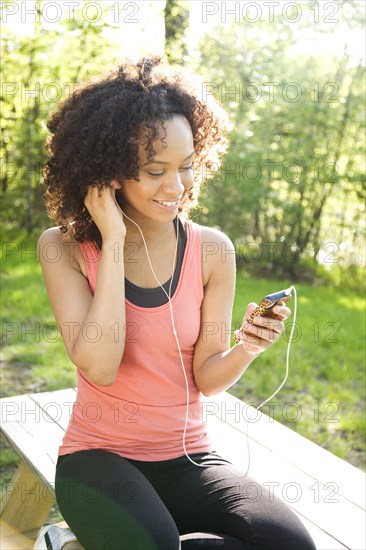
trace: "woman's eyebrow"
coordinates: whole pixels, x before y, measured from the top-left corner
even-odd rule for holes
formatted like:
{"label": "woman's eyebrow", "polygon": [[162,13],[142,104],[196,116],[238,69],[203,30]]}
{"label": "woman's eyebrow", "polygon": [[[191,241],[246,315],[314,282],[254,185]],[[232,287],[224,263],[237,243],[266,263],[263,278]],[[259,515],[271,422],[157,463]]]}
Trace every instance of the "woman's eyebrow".
{"label": "woman's eyebrow", "polygon": [[[152,164],[169,164],[169,162],[156,160],[155,159],[151,159],[141,166],[146,166]],[[184,162],[190,159],[195,155],[195,151],[193,151],[189,156],[185,158],[182,162]]]}

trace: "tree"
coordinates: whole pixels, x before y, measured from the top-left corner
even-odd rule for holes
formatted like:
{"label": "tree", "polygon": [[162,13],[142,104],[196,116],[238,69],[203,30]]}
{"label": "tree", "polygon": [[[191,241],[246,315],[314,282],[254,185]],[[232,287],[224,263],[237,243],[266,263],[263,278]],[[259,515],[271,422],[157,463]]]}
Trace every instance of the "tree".
{"label": "tree", "polygon": [[[49,224],[41,197],[44,190],[41,184],[43,168],[46,161],[45,141],[48,133],[45,123],[49,115],[59,101],[67,97],[78,84],[92,76],[112,68],[118,61],[113,43],[105,38],[104,31],[109,25],[103,20],[91,21],[91,14],[85,19],[81,6],[72,18],[65,18],[51,29],[43,29],[41,16],[36,22],[31,36],[16,34],[4,25],[2,40],[2,56],[5,61],[2,65],[2,100],[3,104],[1,130],[1,184],[3,219],[7,229],[16,228],[29,233]],[[40,12],[42,8],[42,2],[36,2],[36,9]]]}
{"label": "tree", "polygon": [[319,249],[329,242],[335,242],[338,261],[342,249],[342,260],[348,264],[357,263],[357,248],[353,233],[355,228],[359,228],[363,205],[358,199],[365,195],[362,161],[364,122],[361,117],[365,66],[351,64],[346,50],[342,58],[291,54],[291,49],[297,40],[296,27],[276,22],[259,21],[252,28],[244,21],[204,36],[200,46],[201,55],[197,67],[206,78],[203,99],[211,94],[221,101],[229,114],[232,126],[230,151],[213,184],[203,189],[202,210],[196,214],[202,223],[217,224],[243,248],[254,241],[260,248],[260,257],[253,265],[260,273],[286,273],[293,279],[304,275],[304,265],[300,260],[312,255],[319,261]]}
{"label": "tree", "polygon": [[185,0],[166,0],[166,4],[164,12],[165,28],[165,52],[169,61],[173,64],[182,65],[186,62],[188,56],[188,52],[186,40],[186,34],[189,24],[189,2]]}

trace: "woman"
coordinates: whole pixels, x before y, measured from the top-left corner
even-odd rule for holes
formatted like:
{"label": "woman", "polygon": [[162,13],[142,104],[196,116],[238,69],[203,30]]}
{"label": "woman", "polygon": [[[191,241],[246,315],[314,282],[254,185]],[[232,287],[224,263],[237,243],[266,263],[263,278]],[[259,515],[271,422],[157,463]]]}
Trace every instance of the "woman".
{"label": "woman", "polygon": [[[243,330],[235,332],[239,342],[230,349],[231,314],[235,287],[234,245],[222,232],[190,222],[187,215],[197,199],[203,167],[218,168],[220,155],[226,151],[224,116],[219,108],[203,103],[180,74],[171,73],[158,58],[150,58],[135,65],[124,63],[116,72],[75,92],[53,115],[47,125],[52,134],[48,146],[50,156],[45,173],[47,211],[59,226],[46,230],[39,239],[38,251],[49,299],[69,357],[78,369],[78,392],[72,418],[59,451],[55,484],[58,509],[85,550],[209,548],[246,549],[315,549],[310,536],[291,510],[261,487],[261,501],[246,499],[245,484],[254,482],[216,453],[206,425],[202,420],[202,395],[210,396],[229,388],[240,378],[252,361],[280,337],[290,310],[278,305],[276,322],[258,316],[252,325],[246,320],[257,304],[249,304],[243,319]],[[46,251],[55,246],[60,253],[48,260]],[[58,537],[49,529],[46,538]]]}

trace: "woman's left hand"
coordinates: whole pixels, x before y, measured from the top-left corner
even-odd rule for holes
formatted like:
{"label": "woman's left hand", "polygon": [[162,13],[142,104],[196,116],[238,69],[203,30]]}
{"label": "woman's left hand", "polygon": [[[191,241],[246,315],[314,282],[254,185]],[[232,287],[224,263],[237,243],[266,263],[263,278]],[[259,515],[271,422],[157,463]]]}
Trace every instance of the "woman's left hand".
{"label": "woman's left hand", "polygon": [[249,303],[247,309],[242,321],[242,325],[240,329],[235,331],[234,335],[236,339],[239,339],[238,345],[243,346],[243,351],[253,355],[257,355],[263,352],[280,338],[285,329],[284,325],[284,321],[291,315],[291,311],[288,307],[279,305],[274,306],[273,311],[276,318],[272,318],[260,316],[255,317],[252,324],[246,320],[258,305],[254,303]]}

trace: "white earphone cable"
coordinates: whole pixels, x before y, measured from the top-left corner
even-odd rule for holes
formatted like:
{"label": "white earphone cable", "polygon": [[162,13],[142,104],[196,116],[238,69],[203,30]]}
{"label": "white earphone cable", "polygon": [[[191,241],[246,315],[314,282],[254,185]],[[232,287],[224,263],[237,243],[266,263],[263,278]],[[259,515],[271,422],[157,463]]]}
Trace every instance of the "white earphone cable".
{"label": "white earphone cable", "polygon": [[[255,408],[255,410],[259,410],[267,403],[276,396],[278,392],[282,389],[287,380],[289,372],[289,366],[290,350],[293,338],[294,330],[296,325],[297,311],[297,293],[296,289],[293,284],[290,288],[294,293],[294,318],[287,346],[286,359],[286,368],[285,375],[283,380],[272,395],[266,399]],[[246,472],[243,477],[247,475],[250,468],[250,458],[249,435],[249,420],[246,423],[246,437],[248,458],[248,462]]]}
{"label": "white earphone cable", "polygon": [[295,297],[294,306],[294,320],[292,324],[292,327],[287,347],[286,358],[286,370],[284,379],[272,395],[262,402],[256,409],[257,410],[261,409],[264,405],[272,399],[282,388],[286,382],[288,377],[289,371],[289,365],[290,349],[293,337],[293,335],[296,323],[297,311],[297,294],[295,286],[292,285],[290,288],[294,293],[294,299]]}
{"label": "white earphone cable", "polygon": [[148,251],[146,242],[142,230],[135,221],[130,218],[120,209],[124,216],[134,224],[139,229],[145,248],[149,265],[151,269],[152,273],[158,284],[161,287],[168,299],[173,330],[173,334],[175,338],[186,385],[186,407],[185,422],[183,434],[183,448],[186,456],[194,465],[201,467],[207,467],[193,461],[187,453],[185,441],[188,422],[189,410],[189,386],[182,355],[174,319],[171,298],[171,289],[174,275],[175,265],[178,247],[179,233],[179,220],[177,220],[177,231],[175,253],[173,263],[173,271],[169,288],[169,293],[167,293],[155,274]]}

